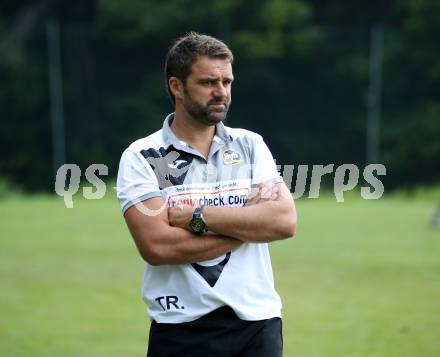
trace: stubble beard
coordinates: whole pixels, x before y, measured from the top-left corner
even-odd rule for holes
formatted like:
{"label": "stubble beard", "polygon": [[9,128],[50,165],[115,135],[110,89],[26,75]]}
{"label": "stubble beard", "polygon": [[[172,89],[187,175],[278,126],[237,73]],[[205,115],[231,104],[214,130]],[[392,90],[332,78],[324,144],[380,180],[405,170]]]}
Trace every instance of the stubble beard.
{"label": "stubble beard", "polygon": [[[183,104],[186,110],[195,121],[211,126],[219,123],[226,119],[226,118],[230,103],[229,98],[225,101],[220,99],[212,98],[205,106],[196,100],[190,95],[185,88],[185,97],[183,101]],[[209,106],[210,104],[224,104],[224,109],[220,111],[210,109]]]}

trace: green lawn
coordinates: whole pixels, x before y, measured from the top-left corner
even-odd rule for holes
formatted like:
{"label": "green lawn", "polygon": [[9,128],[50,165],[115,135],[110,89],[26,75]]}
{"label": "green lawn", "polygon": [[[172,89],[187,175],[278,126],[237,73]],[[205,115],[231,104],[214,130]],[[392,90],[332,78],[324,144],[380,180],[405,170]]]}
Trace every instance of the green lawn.
{"label": "green lawn", "polygon": [[[300,223],[296,239],[273,243],[271,250],[277,288],[283,300],[285,356],[309,357],[314,356],[418,356],[440,356],[440,232],[429,229],[427,224],[437,204],[429,195],[414,199],[399,197],[368,201],[351,197],[344,203],[337,203],[330,197],[316,200],[304,199],[297,202]],[[0,200],[0,356],[145,356],[148,321],[140,293],[143,264],[136,251],[120,214],[116,200],[112,197],[97,201],[74,199],[74,209],[67,209],[60,197],[35,197],[28,199],[17,197]]]}

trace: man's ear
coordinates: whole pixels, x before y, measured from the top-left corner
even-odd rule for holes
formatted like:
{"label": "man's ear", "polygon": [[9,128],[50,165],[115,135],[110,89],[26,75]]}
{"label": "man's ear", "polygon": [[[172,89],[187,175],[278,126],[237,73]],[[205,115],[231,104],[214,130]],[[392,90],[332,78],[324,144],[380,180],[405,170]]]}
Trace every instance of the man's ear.
{"label": "man's ear", "polygon": [[168,82],[170,90],[176,99],[183,99],[184,86],[182,81],[179,78],[175,77],[170,77],[168,80]]}

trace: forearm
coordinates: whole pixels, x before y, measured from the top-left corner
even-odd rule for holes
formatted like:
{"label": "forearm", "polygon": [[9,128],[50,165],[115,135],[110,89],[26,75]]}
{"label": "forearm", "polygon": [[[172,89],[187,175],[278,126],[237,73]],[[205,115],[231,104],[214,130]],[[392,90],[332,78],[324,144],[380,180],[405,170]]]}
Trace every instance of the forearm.
{"label": "forearm", "polygon": [[162,198],[154,197],[136,206],[130,207],[124,214],[128,227],[140,254],[145,261],[152,265],[179,264],[185,264],[212,259],[222,255],[229,251],[234,250],[243,243],[239,240],[219,235],[197,235],[183,228],[174,227],[169,224],[167,212],[162,209],[164,203]]}
{"label": "forearm", "polygon": [[288,199],[280,201],[269,201],[246,207],[235,208],[223,207],[205,207],[203,210],[203,215],[209,230],[219,234],[239,239],[243,241],[266,242],[287,238],[294,235],[296,226],[296,216],[293,201]]}
{"label": "forearm", "polygon": [[240,240],[215,234],[209,234],[197,235],[181,228],[175,227],[168,227],[155,236],[137,240],[138,249],[143,258],[151,265],[163,265],[186,264],[212,259],[222,255],[229,251],[237,249],[242,243]]}
{"label": "forearm", "polygon": [[[296,212],[294,202],[288,188],[282,183],[270,186],[263,183],[258,185],[253,194],[249,196],[247,201],[244,207],[223,207],[205,206],[203,209],[203,216],[208,230],[224,236],[232,237],[247,242],[268,242],[288,238],[295,234],[296,226]],[[175,207],[168,208],[168,219],[171,226],[183,228],[190,231],[190,222],[194,212],[194,207],[186,205]]]}

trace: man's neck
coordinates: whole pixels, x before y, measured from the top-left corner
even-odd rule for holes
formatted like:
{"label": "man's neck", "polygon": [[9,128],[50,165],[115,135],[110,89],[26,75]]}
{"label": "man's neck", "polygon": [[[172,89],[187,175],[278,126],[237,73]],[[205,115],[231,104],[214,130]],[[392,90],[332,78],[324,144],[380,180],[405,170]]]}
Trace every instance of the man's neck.
{"label": "man's neck", "polygon": [[191,118],[188,114],[176,109],[173,120],[170,126],[171,129],[178,139],[185,141],[189,145],[202,153],[206,157],[208,156],[212,141],[215,134],[216,128],[214,125],[210,126],[199,122]]}

